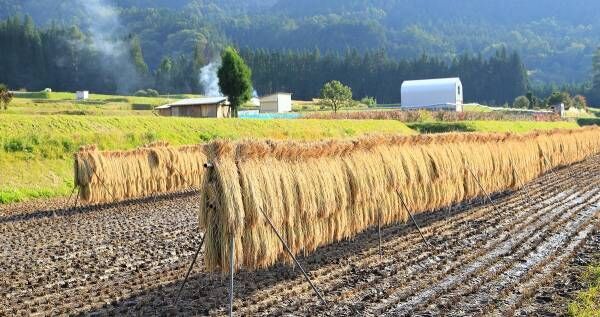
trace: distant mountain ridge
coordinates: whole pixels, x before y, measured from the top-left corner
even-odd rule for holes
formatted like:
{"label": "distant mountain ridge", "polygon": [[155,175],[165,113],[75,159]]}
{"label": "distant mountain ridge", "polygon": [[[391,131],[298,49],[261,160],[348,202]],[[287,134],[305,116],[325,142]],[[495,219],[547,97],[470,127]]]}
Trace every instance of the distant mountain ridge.
{"label": "distant mountain ridge", "polygon": [[30,14],[39,25],[57,21],[64,24],[79,24],[84,28],[90,18],[82,8],[82,3],[116,6],[121,18],[123,32],[139,35],[148,64],[156,66],[163,55],[187,53],[196,41],[206,41],[207,45],[217,47],[231,42],[241,47],[262,48],[273,50],[314,50],[343,52],[352,48],[364,51],[383,49],[392,57],[403,58],[419,57],[423,52],[450,60],[464,53],[490,55],[502,46],[520,53],[534,81],[549,82],[581,82],[589,80],[592,53],[600,44],[600,0],[532,0],[528,1],[516,0],[493,1],[489,0],[326,0],[63,0],[0,0],[0,19],[17,14]]}

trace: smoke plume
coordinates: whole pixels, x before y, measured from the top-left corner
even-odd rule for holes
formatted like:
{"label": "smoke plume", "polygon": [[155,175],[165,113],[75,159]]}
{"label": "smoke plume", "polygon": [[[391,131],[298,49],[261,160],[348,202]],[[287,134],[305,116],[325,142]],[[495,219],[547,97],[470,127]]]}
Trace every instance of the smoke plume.
{"label": "smoke plume", "polygon": [[203,88],[204,94],[206,96],[222,96],[219,86],[219,82],[217,73],[221,63],[219,62],[212,62],[202,68],[199,75],[199,79],[201,84]]}
{"label": "smoke plume", "polygon": [[136,70],[130,57],[129,50],[129,43],[124,40],[125,31],[119,19],[118,11],[111,5],[102,0],[76,0],[77,4],[82,7],[87,16],[85,28],[90,37],[92,49],[99,53],[104,71],[114,79],[118,93],[129,93],[138,88],[142,80]]}

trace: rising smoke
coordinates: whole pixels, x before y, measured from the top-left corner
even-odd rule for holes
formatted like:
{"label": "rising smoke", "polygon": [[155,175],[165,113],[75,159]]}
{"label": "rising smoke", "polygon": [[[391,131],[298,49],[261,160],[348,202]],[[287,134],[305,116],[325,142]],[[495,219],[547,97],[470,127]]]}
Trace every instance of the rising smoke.
{"label": "rising smoke", "polygon": [[83,9],[87,16],[86,23],[87,21],[86,30],[90,37],[91,41],[92,49],[100,54],[101,62],[106,74],[113,77],[118,93],[130,93],[137,89],[142,81],[139,74],[137,73],[129,55],[129,43],[123,39],[125,33],[124,28],[120,22],[117,10],[111,5],[102,0],[76,0],[77,5]]}
{"label": "rising smoke", "polygon": [[[203,92],[204,96],[223,96],[222,92],[220,91],[218,75],[218,70],[221,65],[221,61],[215,61],[217,62],[212,62],[201,68],[199,76],[199,80],[203,88]],[[253,90],[252,98],[253,103],[256,103],[258,98],[258,94],[256,90]]]}
{"label": "rising smoke", "polygon": [[212,62],[207,65],[202,67],[199,75],[199,79],[201,84],[203,88],[204,94],[206,96],[222,96],[222,93],[220,92],[218,76],[217,73],[221,63],[219,62]]}

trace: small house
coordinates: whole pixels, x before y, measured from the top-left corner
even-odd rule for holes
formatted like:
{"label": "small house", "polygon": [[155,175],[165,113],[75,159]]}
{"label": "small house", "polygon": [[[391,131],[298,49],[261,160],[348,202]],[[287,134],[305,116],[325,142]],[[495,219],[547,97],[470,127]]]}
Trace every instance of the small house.
{"label": "small house", "polygon": [[260,107],[260,99],[256,97],[254,97],[250,99],[250,103],[255,107]]}
{"label": "small house", "polygon": [[162,116],[188,117],[205,118],[224,118],[231,117],[231,107],[226,97],[210,97],[206,98],[196,98],[180,100],[176,102],[154,108]]}
{"label": "small house", "polygon": [[553,112],[561,117],[565,117],[565,107],[564,103],[558,103],[560,104],[552,105],[551,106],[552,112]]}
{"label": "small house", "polygon": [[462,84],[459,78],[441,78],[439,79],[413,80],[403,82],[401,86],[401,107],[407,109],[423,109],[463,111],[463,89]]}
{"label": "small house", "polygon": [[76,94],[76,99],[79,100],[87,100],[89,97],[89,91],[77,91]]}
{"label": "small house", "polygon": [[260,99],[260,113],[283,113],[292,111],[292,93],[277,93],[271,95],[265,96]]}

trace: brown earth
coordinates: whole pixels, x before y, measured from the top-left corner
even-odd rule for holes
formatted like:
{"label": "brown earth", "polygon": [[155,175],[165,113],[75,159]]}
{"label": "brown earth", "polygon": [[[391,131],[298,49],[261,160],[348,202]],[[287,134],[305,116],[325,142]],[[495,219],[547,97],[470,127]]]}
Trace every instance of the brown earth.
{"label": "brown earth", "polygon": [[[347,316],[414,315],[426,316],[503,315],[562,315],[575,292],[583,286],[576,279],[585,266],[600,257],[600,155],[584,162],[548,174],[527,185],[523,190],[494,196],[495,204],[474,201],[450,208],[416,216],[430,245],[424,244],[412,223],[382,228],[382,258],[379,254],[377,230],[368,231],[353,239],[322,248],[300,260],[327,300],[326,304],[320,303],[298,269],[281,265],[258,272],[238,272],[235,276],[235,313],[239,315]],[[227,276],[203,272],[201,254],[177,307],[173,302],[201,236],[195,215],[198,200],[194,192],[115,205],[64,210],[65,200],[42,201],[0,207],[0,316],[39,315],[223,315],[227,309]]]}

